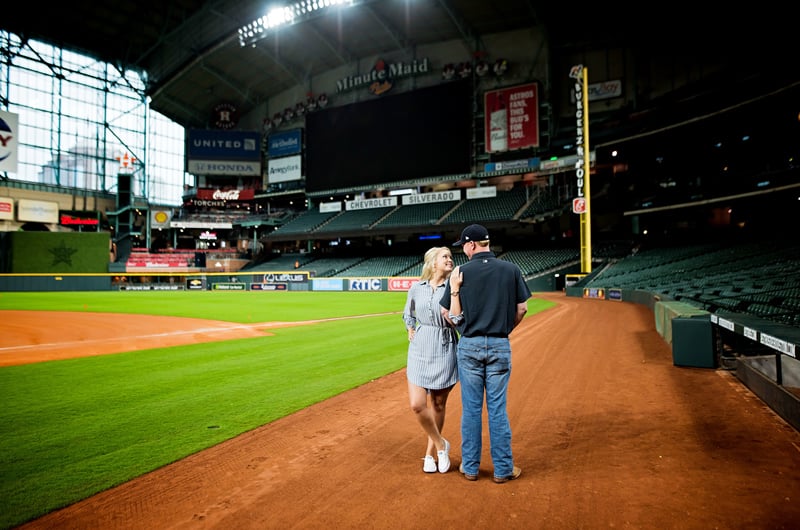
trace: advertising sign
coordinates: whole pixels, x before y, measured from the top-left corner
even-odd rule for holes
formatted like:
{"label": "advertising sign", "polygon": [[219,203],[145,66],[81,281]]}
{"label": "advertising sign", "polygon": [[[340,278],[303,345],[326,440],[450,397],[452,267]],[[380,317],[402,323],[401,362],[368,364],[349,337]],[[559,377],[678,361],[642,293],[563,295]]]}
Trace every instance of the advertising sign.
{"label": "advertising sign", "polygon": [[98,227],[100,216],[99,212],[67,211],[60,211],[59,218],[59,224],[63,226],[89,226]]}
{"label": "advertising sign", "polygon": [[246,284],[237,282],[222,282],[218,283],[212,283],[212,290],[231,291],[242,291],[246,290]]}
{"label": "advertising sign", "polygon": [[349,286],[348,290],[353,291],[378,291],[382,290],[381,280],[377,278],[354,278],[349,280]]}
{"label": "advertising sign", "polygon": [[157,209],[151,210],[151,228],[169,228],[172,215],[172,210]]}
{"label": "advertising sign", "polygon": [[288,285],[284,283],[275,284],[265,283],[254,283],[249,286],[252,291],[288,291]]}
{"label": "advertising sign", "polygon": [[408,291],[413,284],[415,282],[419,280],[419,278],[413,277],[399,277],[395,278],[388,278],[388,291]]}
{"label": "advertising sign", "polygon": [[497,196],[497,186],[483,186],[476,188],[467,188],[466,198],[469,200],[475,199],[490,198]]}
{"label": "advertising sign", "polygon": [[516,160],[501,162],[495,162],[484,164],[484,172],[515,170],[528,170],[533,171],[539,168],[542,163],[538,157],[528,159]]}
{"label": "advertising sign", "polygon": [[0,197],[0,220],[12,220],[14,215],[14,202],[12,198],[8,197]]}
{"label": "advertising sign", "polygon": [[261,161],[261,136],[259,132],[242,131],[198,130],[193,128],[189,133],[187,156],[190,160],[227,161]]}
{"label": "advertising sign", "polygon": [[488,91],[484,95],[485,129],[485,149],[486,153],[501,152],[539,146],[538,109],[538,86],[535,82],[510,88]]}
{"label": "advertising sign", "polygon": [[602,288],[583,288],[583,298],[601,299],[605,299],[605,290]]}
{"label": "advertising sign", "polygon": [[17,220],[21,222],[29,222],[50,223],[54,224],[58,223],[59,205],[55,202],[43,201],[24,199],[19,199],[17,205]]}
{"label": "advertising sign", "polygon": [[345,202],[345,207],[346,211],[361,210],[377,208],[393,207],[398,205],[397,196],[393,196],[389,197],[363,199],[359,199]]}
{"label": "advertising sign", "polygon": [[269,157],[280,157],[295,154],[300,154],[302,149],[302,129],[296,129],[287,131],[269,134],[267,152]]}
{"label": "advertising sign", "polygon": [[125,285],[119,285],[119,291],[180,291],[184,290],[184,286],[180,284],[148,284],[134,285],[129,284]]}
{"label": "advertising sign", "polygon": [[218,201],[249,201],[254,199],[255,193],[254,189],[237,189],[225,190],[204,188],[202,189],[198,189],[196,196],[198,199]]}
{"label": "advertising sign", "polygon": [[186,281],[186,288],[189,290],[205,290],[205,285],[204,280],[200,278],[193,278]]}
{"label": "advertising sign", "polygon": [[326,202],[320,203],[319,208],[320,212],[323,213],[340,212],[342,209],[342,204],[340,200],[336,202]]}
{"label": "advertising sign", "polygon": [[301,163],[301,156],[293,156],[269,160],[268,165],[268,171],[267,182],[271,184],[283,182],[300,180],[302,178]]}
{"label": "advertising sign", "polygon": [[187,171],[194,174],[203,175],[220,175],[257,176],[261,175],[261,136],[259,132],[246,131],[196,130],[189,130],[188,136],[187,157]]}
{"label": "advertising sign", "polygon": [[19,135],[18,116],[17,114],[4,111],[0,111],[0,171],[4,171],[13,173],[17,173],[17,162],[18,140]]}
{"label": "advertising sign", "polygon": [[344,291],[342,278],[322,278],[318,279],[312,279],[312,291]]}
{"label": "advertising sign", "polygon": [[363,87],[368,87],[370,92],[376,96],[387,92],[393,87],[395,80],[405,77],[423,75],[428,74],[431,68],[430,60],[427,58],[415,59],[410,62],[389,62],[379,58],[371,70],[361,75],[352,75],[336,81],[337,91],[339,93]]}
{"label": "advertising sign", "polygon": [[248,161],[225,161],[203,160],[193,160],[188,160],[187,171],[193,174],[200,175],[215,175],[238,176],[257,176],[261,175],[261,163]]}
{"label": "advertising sign", "polygon": [[460,190],[447,190],[445,191],[431,192],[427,193],[402,195],[402,205],[409,205],[457,201],[461,200],[461,194]]}
{"label": "advertising sign", "polygon": [[300,271],[292,273],[278,272],[277,273],[269,272],[264,273],[261,278],[255,277],[254,283],[265,283],[269,284],[280,283],[307,283],[309,278],[309,273],[305,271]]}
{"label": "advertising sign", "polygon": [[588,99],[590,102],[613,98],[620,97],[622,96],[622,80],[611,80],[609,81],[589,84],[587,88],[588,92]]}

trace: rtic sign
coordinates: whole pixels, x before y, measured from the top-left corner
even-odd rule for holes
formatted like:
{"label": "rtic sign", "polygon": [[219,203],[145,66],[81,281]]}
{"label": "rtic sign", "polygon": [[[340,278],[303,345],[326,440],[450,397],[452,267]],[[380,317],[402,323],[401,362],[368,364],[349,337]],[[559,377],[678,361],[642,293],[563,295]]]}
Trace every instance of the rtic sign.
{"label": "rtic sign", "polygon": [[364,278],[362,279],[351,279],[349,282],[349,291],[381,291],[381,280],[376,278]]}

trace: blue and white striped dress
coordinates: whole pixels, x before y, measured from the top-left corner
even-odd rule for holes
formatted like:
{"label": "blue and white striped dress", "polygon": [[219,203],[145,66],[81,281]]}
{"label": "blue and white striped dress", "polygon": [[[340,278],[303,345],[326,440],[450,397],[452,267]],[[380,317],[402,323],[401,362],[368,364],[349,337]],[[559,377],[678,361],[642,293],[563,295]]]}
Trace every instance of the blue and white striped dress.
{"label": "blue and white striped dress", "polygon": [[409,290],[403,316],[406,329],[413,326],[417,329],[414,338],[409,344],[407,362],[407,378],[411,383],[429,390],[436,390],[451,387],[458,381],[456,360],[457,338],[456,331],[441,314],[440,300],[445,290],[444,284],[433,289],[428,280],[413,283]]}

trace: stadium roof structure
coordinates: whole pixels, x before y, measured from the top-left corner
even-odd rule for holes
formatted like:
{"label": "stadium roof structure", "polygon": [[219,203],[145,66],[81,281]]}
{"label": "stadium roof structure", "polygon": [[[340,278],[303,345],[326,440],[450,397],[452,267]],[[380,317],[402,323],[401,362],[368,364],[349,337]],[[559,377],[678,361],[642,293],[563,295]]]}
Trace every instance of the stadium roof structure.
{"label": "stadium roof structure", "polygon": [[[306,84],[315,76],[372,55],[412,50],[417,46],[460,39],[467,49],[480,54],[485,35],[535,27],[545,33],[551,51],[600,49],[624,43],[648,42],[665,47],[712,44],[724,50],[727,42],[745,42],[745,46],[775,48],[789,41],[793,32],[782,33],[774,24],[795,19],[772,12],[765,15],[731,13],[689,14],[675,6],[656,14],[623,10],[621,4],[591,3],[579,6],[573,3],[526,0],[300,0],[282,2],[243,0],[99,0],[42,4],[28,1],[3,12],[0,28],[26,39],[40,40],[114,64],[122,71],[131,69],[148,74],[146,91],[151,107],[185,127],[206,127],[213,107],[221,102],[235,102],[242,116],[285,90]],[[292,23],[270,31],[265,36],[241,41],[239,31],[277,5],[289,6],[297,16]],[[338,7],[317,11],[310,8],[339,3]]]}

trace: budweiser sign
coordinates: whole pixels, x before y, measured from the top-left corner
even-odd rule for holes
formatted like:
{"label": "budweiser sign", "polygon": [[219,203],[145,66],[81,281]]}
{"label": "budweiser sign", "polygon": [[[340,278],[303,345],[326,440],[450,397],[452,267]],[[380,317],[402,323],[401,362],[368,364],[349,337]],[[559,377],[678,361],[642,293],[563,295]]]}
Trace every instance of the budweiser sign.
{"label": "budweiser sign", "polygon": [[235,189],[231,190],[209,189],[199,189],[197,193],[197,198],[199,199],[221,201],[245,201],[254,199],[254,190],[250,189]]}

